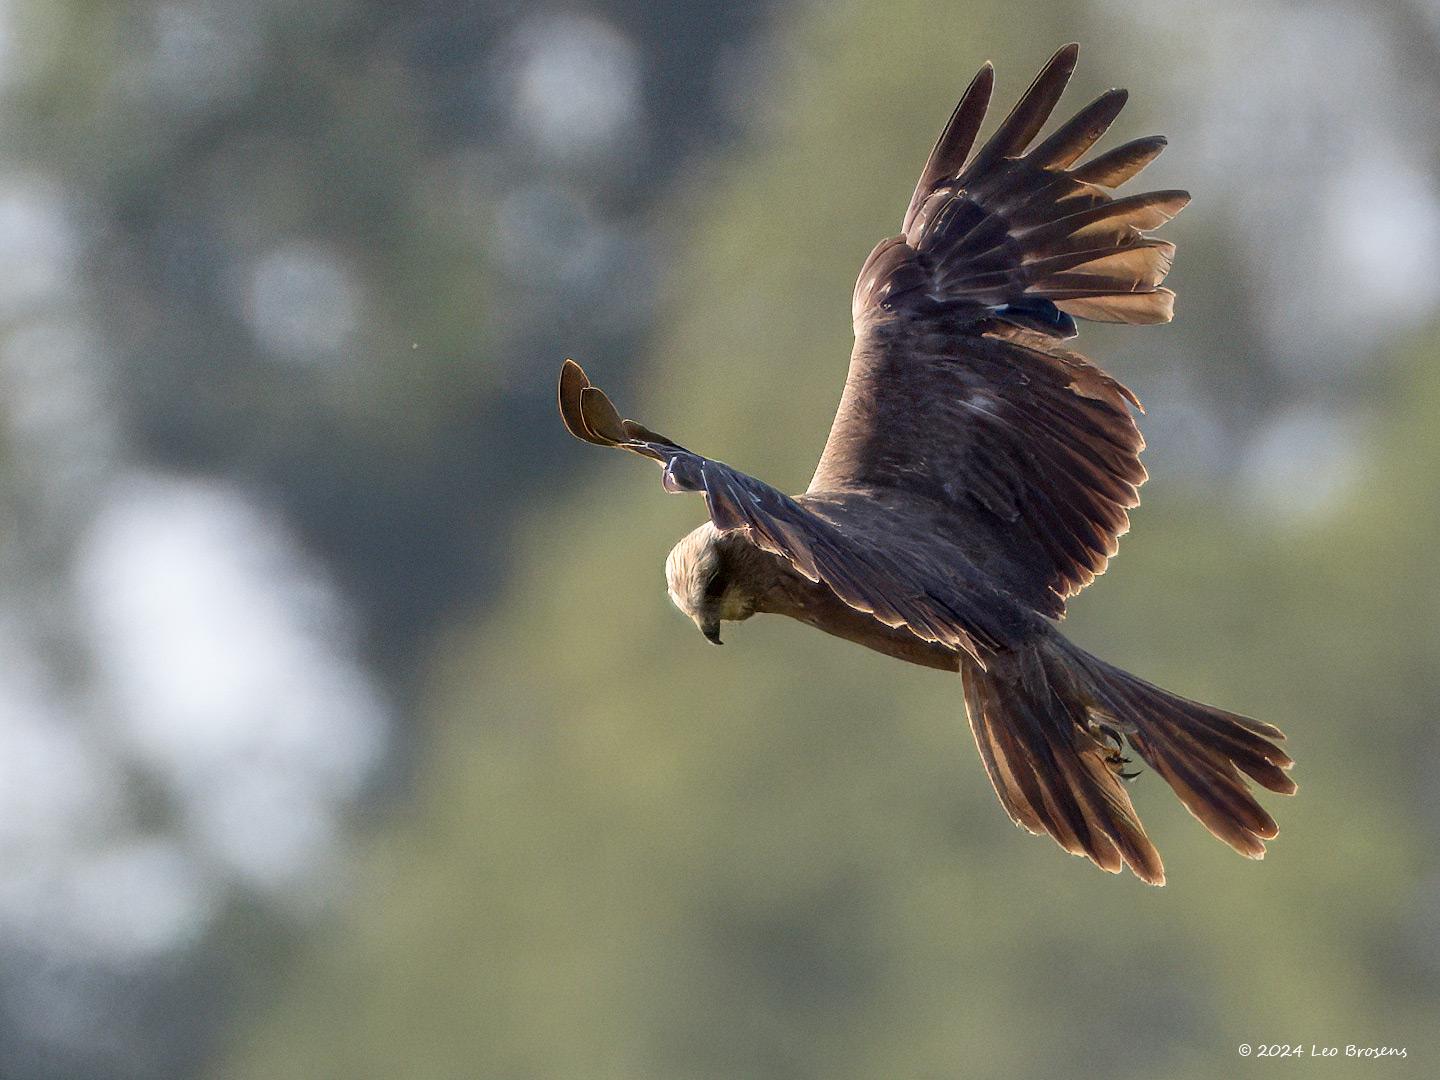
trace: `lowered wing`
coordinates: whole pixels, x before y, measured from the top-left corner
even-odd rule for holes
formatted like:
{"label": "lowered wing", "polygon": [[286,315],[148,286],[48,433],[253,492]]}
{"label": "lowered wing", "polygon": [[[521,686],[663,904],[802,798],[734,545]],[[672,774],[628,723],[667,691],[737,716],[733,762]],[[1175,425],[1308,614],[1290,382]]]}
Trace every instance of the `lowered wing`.
{"label": "lowered wing", "polygon": [[656,461],[663,466],[662,484],[666,491],[703,493],[712,523],[722,532],[743,531],[754,545],[784,559],[808,580],[824,583],[841,601],[891,627],[903,627],[920,638],[969,655],[983,666],[982,649],[994,650],[1004,644],[1008,632],[992,602],[995,594],[987,588],[969,589],[961,579],[937,566],[907,557],[903,549],[888,551],[846,535],[836,524],[766,484],[731,467],[695,453],[633,421],[622,418],[607,396],[590,382],[579,365],[568,359],[562,369],[559,387],[560,412],[569,432],[588,443],[619,448]]}

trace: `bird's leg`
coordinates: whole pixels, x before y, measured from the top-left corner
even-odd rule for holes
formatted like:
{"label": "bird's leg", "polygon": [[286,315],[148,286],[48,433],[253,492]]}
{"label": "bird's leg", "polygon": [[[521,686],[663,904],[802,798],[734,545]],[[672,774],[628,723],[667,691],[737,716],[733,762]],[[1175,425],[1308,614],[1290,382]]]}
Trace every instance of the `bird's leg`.
{"label": "bird's leg", "polygon": [[1123,766],[1130,765],[1131,759],[1123,755],[1124,745],[1122,734],[1125,726],[1109,712],[1090,703],[1085,710],[1085,732],[1101,750],[1107,764],[1121,780],[1132,780],[1140,775],[1138,771],[1126,772]]}

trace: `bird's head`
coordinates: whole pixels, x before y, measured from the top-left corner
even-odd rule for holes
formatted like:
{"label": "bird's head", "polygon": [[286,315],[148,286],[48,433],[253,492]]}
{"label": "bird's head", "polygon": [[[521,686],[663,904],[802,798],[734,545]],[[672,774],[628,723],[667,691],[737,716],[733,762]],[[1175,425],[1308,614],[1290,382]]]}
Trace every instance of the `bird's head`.
{"label": "bird's head", "polygon": [[711,523],[705,522],[673,547],[665,562],[669,599],[692,620],[711,643],[722,644],[719,634],[721,621],[742,621],[754,614],[754,607],[737,586],[733,560],[729,558],[725,538]]}

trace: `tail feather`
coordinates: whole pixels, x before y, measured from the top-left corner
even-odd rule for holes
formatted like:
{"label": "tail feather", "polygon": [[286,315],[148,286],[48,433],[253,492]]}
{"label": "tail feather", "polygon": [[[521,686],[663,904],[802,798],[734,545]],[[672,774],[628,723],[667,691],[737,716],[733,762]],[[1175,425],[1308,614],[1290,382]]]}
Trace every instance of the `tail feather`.
{"label": "tail feather", "polygon": [[1261,858],[1279,826],[1251,795],[1244,776],[1277,793],[1292,794],[1297,786],[1285,773],[1294,763],[1273,741],[1284,739],[1277,728],[1173,695],[1083,652],[1056,634],[986,670],[966,663],[963,674],[967,710],[980,754],[1000,802],[1013,821],[1032,832],[1051,835],[1066,851],[1086,857],[1110,873],[1127,866],[1144,882],[1164,884],[1164,864],[1134,810],[1125,785],[1123,742],[1165,779],[1186,806],[1213,834],[1247,857]]}
{"label": "tail feather", "polygon": [[1134,811],[1120,774],[1121,761],[1113,750],[1075,721],[1053,715],[1060,700],[1052,686],[1037,687],[1035,674],[1012,682],[967,663],[963,675],[970,725],[997,796],[1012,820],[1034,834],[1049,834],[1068,852],[1089,858],[1107,872],[1118,873],[1126,864],[1146,883],[1164,884],[1163,862]]}
{"label": "tail feather", "polygon": [[1297,786],[1284,772],[1294,761],[1269,740],[1284,738],[1278,729],[1173,695],[1088,655],[1080,654],[1090,673],[1094,694],[1116,715],[1137,717],[1136,730],[1127,737],[1136,752],[1168,781],[1189,811],[1219,838],[1247,857],[1264,858],[1264,841],[1278,835],[1278,825],[1252,796],[1241,771],[1275,791],[1292,795]]}

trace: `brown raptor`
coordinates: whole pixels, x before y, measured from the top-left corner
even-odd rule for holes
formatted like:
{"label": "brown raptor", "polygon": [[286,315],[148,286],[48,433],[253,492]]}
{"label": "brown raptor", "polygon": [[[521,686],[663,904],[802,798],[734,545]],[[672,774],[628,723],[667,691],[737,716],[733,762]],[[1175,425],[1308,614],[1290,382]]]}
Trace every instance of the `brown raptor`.
{"label": "brown raptor", "polygon": [[1125,747],[1155,769],[1206,828],[1245,856],[1260,858],[1278,826],[1252,795],[1245,777],[1279,794],[1296,791],[1275,727],[1176,696],[1085,653],[1055,629],[1067,601],[1106,569],[1145,477],[1131,391],[1061,342],[1075,335],[1075,318],[1132,324],[1169,321],[1175,296],[1162,286],[1175,246],[1149,235],[1189,202],[1183,190],[1112,195],[1163,150],[1163,137],[1140,138],[1076,164],[1109,127],[1127,99],[1125,90],[1108,91],[1036,144],[1073,71],[1079,47],[1057,51],[1006,119],[972,156],[994,81],[989,63],[972,80],[923,169],[898,235],[880,242],[862,266],[852,304],[855,344],[838,413],[809,489],[793,497],[622,417],[572,360],[560,373],[560,409],[568,430],[588,442],[621,448],[661,462],[666,491],[704,493],[710,519],[675,545],[666,566],[671,599],[718,645],[721,622],[779,613],[905,661],[960,673],[971,727],[999,801],[1015,822],[1114,873],[1126,864],[1145,882],[1164,884],[1164,866],[1129,801]]}

